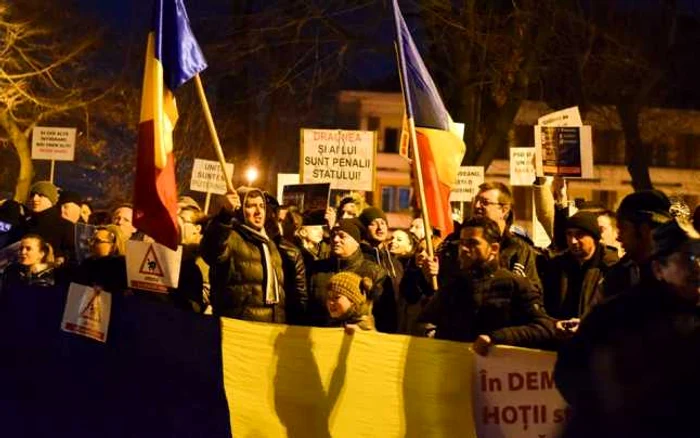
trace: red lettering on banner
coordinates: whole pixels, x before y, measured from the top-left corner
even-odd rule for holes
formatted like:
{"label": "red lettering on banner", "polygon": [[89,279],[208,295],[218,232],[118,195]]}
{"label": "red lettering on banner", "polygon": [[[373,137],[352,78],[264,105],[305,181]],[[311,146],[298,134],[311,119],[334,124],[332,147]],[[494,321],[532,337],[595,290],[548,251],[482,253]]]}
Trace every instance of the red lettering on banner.
{"label": "red lettering on banner", "polygon": [[518,419],[518,413],[515,407],[511,406],[509,406],[502,409],[502,418],[504,423],[509,424],[514,424]]}
{"label": "red lettering on banner", "polygon": [[522,375],[514,372],[515,373],[508,373],[508,389],[511,391],[518,391],[524,388],[524,379]]}
{"label": "red lettering on banner", "polygon": [[493,411],[489,413],[489,407],[484,407],[483,412],[483,420],[484,424],[490,424],[490,421],[493,420],[493,424],[500,424],[499,408],[497,407],[492,407]]}
{"label": "red lettering on banner", "polygon": [[513,372],[507,374],[508,390],[513,391],[518,391],[522,390],[535,391],[552,389],[555,387],[552,373],[549,371],[535,372],[537,371],[531,371],[524,373]]}

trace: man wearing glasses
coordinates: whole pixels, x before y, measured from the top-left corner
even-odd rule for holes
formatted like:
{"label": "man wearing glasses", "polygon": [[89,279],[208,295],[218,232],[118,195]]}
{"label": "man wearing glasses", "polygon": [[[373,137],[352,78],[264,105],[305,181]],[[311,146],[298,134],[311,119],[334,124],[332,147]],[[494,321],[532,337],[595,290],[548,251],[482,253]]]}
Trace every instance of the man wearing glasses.
{"label": "man wearing glasses", "polygon": [[513,197],[508,187],[500,182],[487,182],[479,185],[479,191],[474,198],[472,206],[472,215],[478,217],[486,217],[496,222],[501,233],[500,257],[501,265],[516,275],[527,277],[535,286],[541,289],[541,281],[536,268],[536,258],[537,254],[533,247],[526,241],[510,232],[510,228],[514,221],[513,202]]}

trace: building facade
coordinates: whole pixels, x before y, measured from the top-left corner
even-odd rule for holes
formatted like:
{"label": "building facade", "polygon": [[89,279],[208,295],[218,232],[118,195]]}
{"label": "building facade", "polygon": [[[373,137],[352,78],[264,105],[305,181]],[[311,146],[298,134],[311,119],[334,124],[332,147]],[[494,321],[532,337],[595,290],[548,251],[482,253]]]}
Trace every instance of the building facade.
{"label": "building facade", "polygon": [[[398,150],[403,111],[403,101],[400,93],[345,91],[338,94],[339,113],[357,129],[378,131],[377,189],[369,198],[372,203],[391,213],[390,227],[403,227],[411,218],[411,205],[412,193],[410,163],[398,154]],[[700,111],[649,108],[640,113],[640,130],[643,141],[651,147],[651,160],[650,175],[655,187],[672,196],[682,196],[692,208],[700,201]],[[596,202],[614,210],[625,195],[633,191],[630,176],[625,165],[625,140],[615,108],[602,106],[592,109],[584,116],[584,124],[592,125],[595,175],[592,179],[568,179],[569,199],[581,198]],[[534,127],[541,116],[554,111],[543,102],[525,101],[517,114],[509,138],[509,147],[534,147]],[[515,187],[513,191],[516,199],[516,217],[523,226],[529,229],[532,215],[531,189],[527,187]],[[509,152],[504,148],[486,171],[486,179],[509,183]]]}

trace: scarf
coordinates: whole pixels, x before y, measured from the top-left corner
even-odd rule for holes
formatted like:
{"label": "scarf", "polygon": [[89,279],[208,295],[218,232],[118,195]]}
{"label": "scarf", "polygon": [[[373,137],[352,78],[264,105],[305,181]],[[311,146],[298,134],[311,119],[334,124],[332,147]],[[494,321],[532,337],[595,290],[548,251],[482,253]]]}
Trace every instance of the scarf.
{"label": "scarf", "polygon": [[257,230],[245,224],[241,224],[240,226],[247,233],[260,242],[262,249],[261,253],[262,259],[264,286],[264,299],[266,305],[271,305],[278,304],[280,300],[279,286],[277,276],[272,263],[272,259],[269,247],[269,239],[264,230]]}

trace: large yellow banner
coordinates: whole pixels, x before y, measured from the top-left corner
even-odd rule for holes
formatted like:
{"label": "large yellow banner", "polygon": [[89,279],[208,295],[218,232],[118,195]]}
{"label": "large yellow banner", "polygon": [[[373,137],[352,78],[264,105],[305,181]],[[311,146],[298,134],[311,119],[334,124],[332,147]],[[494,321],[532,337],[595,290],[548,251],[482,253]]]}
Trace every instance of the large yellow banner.
{"label": "large yellow banner", "polygon": [[222,344],[224,380],[231,416],[232,434],[237,437],[255,438],[285,437],[418,437],[475,436],[472,408],[473,355],[466,344],[403,336],[359,331],[353,335],[346,335],[342,329],[326,329],[253,323],[222,318]]}

